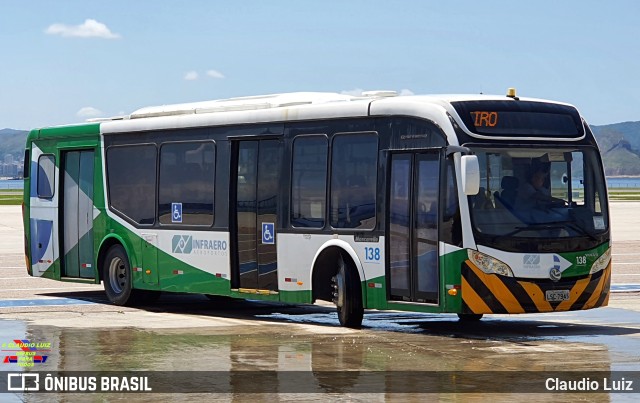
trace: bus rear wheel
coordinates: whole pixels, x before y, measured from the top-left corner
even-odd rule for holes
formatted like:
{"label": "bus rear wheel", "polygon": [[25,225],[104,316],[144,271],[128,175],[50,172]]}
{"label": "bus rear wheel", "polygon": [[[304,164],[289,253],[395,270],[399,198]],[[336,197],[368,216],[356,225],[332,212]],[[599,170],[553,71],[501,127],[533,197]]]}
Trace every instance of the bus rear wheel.
{"label": "bus rear wheel", "polygon": [[110,302],[116,305],[123,306],[130,303],[132,291],[132,281],[131,270],[128,257],[124,249],[121,245],[114,245],[108,250],[104,260],[103,273],[103,277],[105,292]]}
{"label": "bus rear wheel", "polygon": [[354,269],[346,264],[342,259],[340,259],[338,271],[336,275],[332,278],[333,294],[333,302],[336,304],[339,321],[342,326],[357,329],[361,327],[363,316],[362,294],[359,279]]}

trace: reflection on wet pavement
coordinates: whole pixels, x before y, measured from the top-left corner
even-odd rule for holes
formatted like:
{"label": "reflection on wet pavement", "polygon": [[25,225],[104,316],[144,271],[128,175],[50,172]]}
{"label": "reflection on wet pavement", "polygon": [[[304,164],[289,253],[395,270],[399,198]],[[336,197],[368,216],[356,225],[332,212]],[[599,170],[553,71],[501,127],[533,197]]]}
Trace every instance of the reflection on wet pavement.
{"label": "reflection on wet pavement", "polygon": [[[262,320],[261,325],[182,329],[81,329],[34,326],[15,321],[2,321],[0,333],[4,340],[22,338],[54,342],[52,356],[42,369],[51,370],[164,370],[173,368],[184,370],[481,370],[526,370],[545,369],[545,363],[553,362],[554,369],[576,370],[583,363],[584,368],[610,370],[612,362],[611,354],[640,351],[640,315],[633,311],[612,308],[576,313],[551,314],[544,316],[527,315],[488,317],[477,323],[459,323],[454,316],[387,312],[366,314],[363,331],[338,328],[333,310],[320,307],[293,307],[285,305],[232,301],[227,308],[203,309],[202,305],[192,306],[155,307],[150,310],[178,311],[183,315],[208,315],[253,317]],[[640,370],[636,356],[624,363],[626,370]],[[285,322],[299,325],[284,326]]]}
{"label": "reflection on wet pavement", "polygon": [[[325,371],[497,371],[582,371],[586,372],[620,370],[631,371],[640,370],[638,355],[640,348],[640,314],[635,311],[611,308],[589,311],[541,315],[491,316],[478,323],[460,323],[455,316],[388,312],[371,312],[365,315],[364,329],[359,331],[338,327],[334,309],[314,306],[294,306],[260,302],[238,301],[207,303],[173,298],[145,310],[173,314],[178,322],[186,316],[210,316],[247,319],[251,325],[242,326],[159,329],[127,328],[67,328],[26,324],[20,321],[0,321],[1,341],[19,339],[52,342],[49,360],[36,369],[46,371],[311,371],[318,373]],[[3,370],[20,370],[13,364],[8,364]],[[361,395],[352,395],[357,399],[365,398]]]}

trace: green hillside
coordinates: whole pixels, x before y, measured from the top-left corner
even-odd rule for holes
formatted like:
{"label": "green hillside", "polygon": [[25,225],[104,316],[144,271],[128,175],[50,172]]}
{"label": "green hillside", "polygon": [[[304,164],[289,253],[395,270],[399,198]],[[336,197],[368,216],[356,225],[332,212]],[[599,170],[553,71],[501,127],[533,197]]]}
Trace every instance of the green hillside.
{"label": "green hillside", "polygon": [[11,129],[2,129],[0,132],[0,159],[3,159],[6,154],[12,154],[17,161],[23,158],[26,139],[28,131],[15,130]]}
{"label": "green hillside", "polygon": [[640,176],[640,122],[625,122],[602,126],[591,126],[597,140],[603,156],[603,160],[605,167],[605,174],[608,176],[619,176],[623,175],[634,176]]}

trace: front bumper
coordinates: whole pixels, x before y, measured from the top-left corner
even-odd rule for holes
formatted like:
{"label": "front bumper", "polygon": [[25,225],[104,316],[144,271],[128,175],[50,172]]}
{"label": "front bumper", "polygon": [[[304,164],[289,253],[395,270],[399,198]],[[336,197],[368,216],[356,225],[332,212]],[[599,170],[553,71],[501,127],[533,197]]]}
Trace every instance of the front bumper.
{"label": "front bumper", "polygon": [[[474,265],[469,259],[462,264],[461,292],[462,296],[462,313],[487,314],[506,314],[552,312],[589,309],[608,305],[610,291],[611,263],[604,269],[594,274],[583,277],[562,279],[556,283],[550,280],[520,279],[492,274],[487,274]],[[569,290],[569,299],[564,301],[550,302],[545,299],[546,290]]]}

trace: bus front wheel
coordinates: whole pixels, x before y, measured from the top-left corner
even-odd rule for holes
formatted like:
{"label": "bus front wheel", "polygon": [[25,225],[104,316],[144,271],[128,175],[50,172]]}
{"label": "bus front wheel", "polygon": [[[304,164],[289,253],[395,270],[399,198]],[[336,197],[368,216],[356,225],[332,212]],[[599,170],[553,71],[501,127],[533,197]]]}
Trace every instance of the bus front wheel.
{"label": "bus front wheel", "polygon": [[128,257],[124,249],[121,245],[114,245],[108,250],[104,260],[103,273],[103,277],[105,292],[110,302],[120,306],[126,305],[130,300],[132,292],[132,281],[131,270]]}
{"label": "bus front wheel", "polygon": [[333,302],[336,304],[339,321],[342,326],[353,328],[360,328],[363,320],[363,310],[361,286],[357,275],[355,271],[352,267],[346,265],[344,261],[340,259],[338,271],[336,275],[332,278],[333,288]]}

